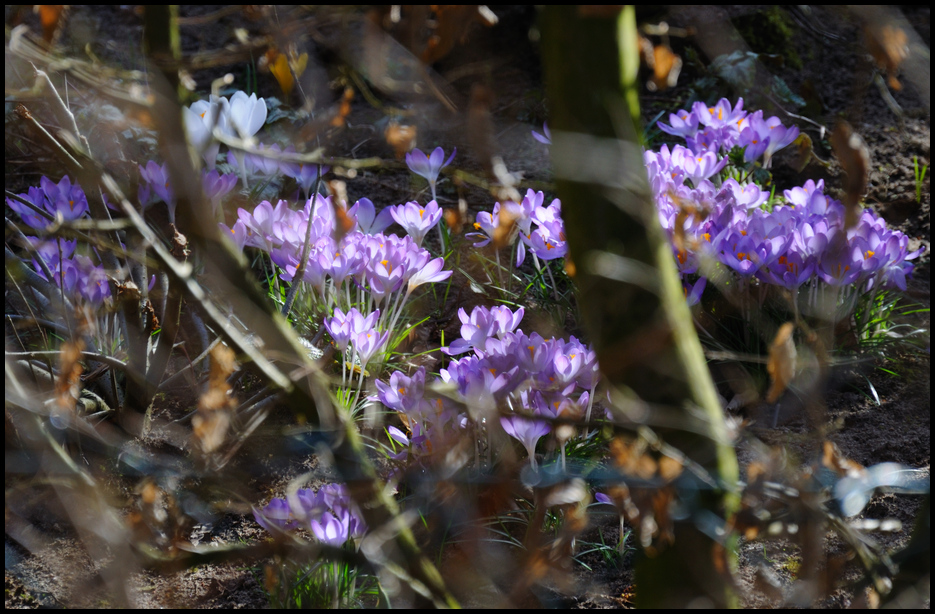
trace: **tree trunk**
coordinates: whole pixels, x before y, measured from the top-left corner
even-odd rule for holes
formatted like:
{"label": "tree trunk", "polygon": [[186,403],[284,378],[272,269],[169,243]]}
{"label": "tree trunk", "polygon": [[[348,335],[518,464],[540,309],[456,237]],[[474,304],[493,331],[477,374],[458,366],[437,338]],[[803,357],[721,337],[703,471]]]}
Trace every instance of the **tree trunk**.
{"label": "tree trunk", "polygon": [[[698,479],[693,490],[687,471],[680,485],[679,498],[692,512],[675,523],[675,543],[653,556],[643,555],[636,564],[637,606],[645,607],[727,606],[734,604],[727,576],[716,569],[734,566],[731,543],[710,538],[723,516],[736,506],[736,497],[720,487],[737,484],[738,468],[716,393],[687,306],[670,247],[659,222],[646,176],[638,132],[637,70],[638,66],[635,19],[632,6],[617,12],[607,7],[546,7],[541,14],[542,51],[553,141],[552,156],[571,256],[575,265],[582,317],[615,398],[615,423],[625,428],[649,427],[667,444],[674,447],[716,479],[718,487],[707,487]],[[719,547],[728,544],[727,557]]]}

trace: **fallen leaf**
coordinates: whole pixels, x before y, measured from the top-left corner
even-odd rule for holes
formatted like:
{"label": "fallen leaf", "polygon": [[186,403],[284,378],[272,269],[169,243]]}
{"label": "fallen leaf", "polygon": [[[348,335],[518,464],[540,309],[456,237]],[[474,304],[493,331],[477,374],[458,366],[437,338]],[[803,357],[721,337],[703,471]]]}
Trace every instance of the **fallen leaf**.
{"label": "fallen leaf", "polygon": [[890,24],[876,25],[870,24],[865,27],[864,31],[868,50],[879,67],[887,72],[889,86],[896,91],[902,90],[901,84],[896,77],[899,71],[899,65],[909,56],[908,37],[903,29]]}
{"label": "fallen leaf", "polygon": [[845,173],[846,179],[844,183],[845,194],[842,201],[846,208],[845,229],[853,228],[857,224],[860,214],[859,200],[866,191],[869,175],[870,161],[869,150],[861,137],[852,128],[847,122],[842,120],[838,122],[831,136],[831,142],[833,150]]}
{"label": "fallen leaf", "polygon": [[772,381],[766,400],[769,403],[775,403],[791,382],[795,374],[797,354],[793,339],[795,325],[789,321],[781,326],[770,347],[767,369]]}
{"label": "fallen leaf", "polygon": [[658,45],[653,48],[652,56],[653,60],[651,67],[653,73],[651,78],[646,87],[651,91],[664,90],[675,86],[683,64],[681,57],[674,53],[668,45]]}
{"label": "fallen leaf", "polygon": [[335,127],[342,127],[346,124],[347,118],[351,111],[351,101],[354,95],[354,90],[349,87],[345,89],[338,107],[337,114],[331,119],[331,125]]}
{"label": "fallen leaf", "polygon": [[55,386],[56,402],[61,411],[73,412],[80,392],[81,375],[83,370],[80,362],[84,345],[81,339],[74,341],[66,341],[61,345],[59,360],[59,375]]}
{"label": "fallen leaf", "polygon": [[58,30],[67,8],[67,5],[36,5],[35,10],[39,15],[43,33],[43,38],[45,42],[51,44]]}
{"label": "fallen leaf", "polygon": [[453,234],[460,234],[467,219],[467,202],[461,197],[458,202],[458,209],[450,208],[444,210],[444,216],[445,222]]}
{"label": "fallen leaf", "polygon": [[434,24],[434,28],[421,55],[421,60],[427,64],[432,64],[449,54],[457,44],[463,44],[466,40],[471,29],[476,22],[488,27],[497,24],[499,18],[487,7],[483,5],[431,5],[435,15],[435,20],[426,20],[426,24]]}
{"label": "fallen leaf", "polygon": [[384,136],[387,142],[393,149],[398,159],[402,159],[404,155],[413,149],[416,144],[417,128],[414,126],[401,125],[395,122],[390,122],[385,129]]}
{"label": "fallen leaf", "polygon": [[513,241],[518,230],[517,221],[517,216],[507,207],[504,206],[500,208],[498,217],[499,221],[493,232],[492,241],[494,248],[498,250],[511,244]]}

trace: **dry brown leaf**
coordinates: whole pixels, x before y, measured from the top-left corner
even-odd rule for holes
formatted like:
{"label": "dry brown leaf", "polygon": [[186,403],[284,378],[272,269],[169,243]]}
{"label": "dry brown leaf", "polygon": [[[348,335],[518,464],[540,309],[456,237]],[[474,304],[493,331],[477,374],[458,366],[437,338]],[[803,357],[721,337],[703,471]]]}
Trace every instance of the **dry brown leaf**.
{"label": "dry brown leaf", "polygon": [[659,45],[654,47],[653,52],[653,65],[651,66],[653,74],[646,87],[651,91],[664,90],[675,86],[682,67],[682,59],[676,54],[672,50],[668,45]]}
{"label": "dry brown leaf", "polygon": [[480,23],[488,27],[497,23],[497,18],[485,5],[431,5],[435,15],[435,27],[421,55],[422,61],[427,64],[432,64],[450,53],[455,46],[466,42],[468,34],[475,23]]}
{"label": "dry brown leaf", "polygon": [[707,219],[710,211],[687,201],[678,196],[673,190],[668,190],[667,195],[678,207],[678,211],[673,226],[673,243],[679,251],[683,253],[689,248],[694,249],[694,245],[687,245],[684,223],[690,215],[696,223],[700,223]]}
{"label": "dry brown leaf", "polygon": [[81,376],[83,369],[80,361],[84,346],[80,338],[74,341],[65,341],[61,347],[59,361],[59,375],[55,385],[56,403],[60,409],[69,413],[74,411],[77,399],[80,393]]}
{"label": "dry brown leaf", "polygon": [[43,38],[46,43],[52,43],[67,8],[67,5],[35,5],[35,10],[39,15],[43,33]]}
{"label": "dry brown leaf", "polygon": [[342,127],[346,124],[347,118],[351,111],[351,102],[354,96],[354,90],[348,86],[344,91],[339,105],[337,114],[332,119],[330,124],[334,127]]}
{"label": "dry brown leaf", "polygon": [[683,464],[678,460],[669,456],[663,456],[659,461],[659,475],[668,482],[670,482],[678,477],[683,472]]}
{"label": "dry brown leaf", "polygon": [[398,159],[402,159],[404,155],[413,149],[416,145],[417,128],[414,126],[401,125],[395,122],[390,122],[385,129],[384,136],[387,142],[393,149]]}
{"label": "dry brown leaf", "polygon": [[789,166],[801,173],[808,165],[812,160],[817,158],[814,153],[812,140],[806,133],[800,133],[793,143],[789,153],[785,158]]}
{"label": "dry brown leaf", "polygon": [[899,65],[909,56],[908,38],[905,31],[900,27],[889,24],[882,25],[867,25],[864,30],[868,49],[879,67],[887,72],[889,86],[896,91],[902,90],[901,84],[896,77],[899,71]]}
{"label": "dry brown leaf", "polygon": [[492,241],[494,248],[498,250],[511,244],[518,230],[517,221],[517,217],[507,206],[501,206],[498,217],[499,221],[494,230]]}
{"label": "dry brown leaf", "polygon": [[845,228],[850,229],[857,225],[860,213],[859,201],[866,190],[869,176],[870,163],[869,150],[861,137],[852,128],[847,122],[842,120],[837,123],[830,139],[835,154],[845,172],[846,178],[844,184],[845,195],[842,201],[846,209]]}
{"label": "dry brown leaf", "polygon": [[844,457],[836,445],[830,441],[824,441],[823,448],[822,464],[827,468],[842,476],[857,477],[864,474],[865,470],[863,466],[856,462]]}
{"label": "dry brown leaf", "polygon": [[218,344],[210,352],[211,364],[208,387],[199,400],[198,411],[192,419],[193,439],[198,449],[205,455],[215,451],[223,444],[230,426],[231,412],[234,407],[234,400],[230,397],[228,379],[236,368],[235,353],[224,344]]}
{"label": "dry brown leaf", "polygon": [[347,201],[347,194],[345,182],[336,180],[328,182],[329,190],[333,197],[332,201],[336,220],[333,236],[335,242],[340,243],[344,236],[352,230],[357,221],[349,217],[346,211],[346,206],[338,206],[337,202],[346,205]]}
{"label": "dry brown leaf", "polygon": [[790,322],[781,326],[770,347],[767,367],[772,383],[766,398],[767,403],[775,403],[791,382],[795,374],[797,353],[793,339],[793,333],[796,326]]}
{"label": "dry brown leaf", "polygon": [[567,275],[571,278],[574,278],[576,275],[576,267],[571,257],[571,253],[566,254],[564,267]]}
{"label": "dry brown leaf", "polygon": [[761,461],[751,461],[747,468],[747,480],[748,484],[753,484],[761,477],[767,475],[767,468]]}
{"label": "dry brown leaf", "polygon": [[459,198],[457,209],[451,208],[444,210],[444,220],[450,230],[455,234],[460,234],[467,220],[467,203],[465,199]]}

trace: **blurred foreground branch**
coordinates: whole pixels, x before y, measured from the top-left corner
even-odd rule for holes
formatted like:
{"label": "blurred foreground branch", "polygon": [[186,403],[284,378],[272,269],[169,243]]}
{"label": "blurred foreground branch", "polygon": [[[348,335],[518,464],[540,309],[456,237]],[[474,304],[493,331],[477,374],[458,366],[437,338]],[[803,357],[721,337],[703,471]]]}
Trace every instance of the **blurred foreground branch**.
{"label": "blurred foreground branch", "polygon": [[584,323],[594,343],[602,369],[615,389],[615,420],[636,430],[640,424],[650,425],[661,439],[718,478],[721,490],[704,492],[688,481],[677,482],[681,504],[691,508],[689,516],[675,521],[673,544],[652,549],[636,566],[637,604],[643,607],[727,606],[734,603],[729,570],[735,564],[731,537],[711,529],[713,518],[721,519],[738,504],[731,491],[738,478],[737,464],[715,392],[673,262],[671,250],[658,223],[647,180],[637,131],[636,70],[638,66],[635,20],[630,6],[618,15],[572,7],[548,7],[542,13],[543,58],[549,103],[552,113],[553,161],[571,252],[578,274]]}

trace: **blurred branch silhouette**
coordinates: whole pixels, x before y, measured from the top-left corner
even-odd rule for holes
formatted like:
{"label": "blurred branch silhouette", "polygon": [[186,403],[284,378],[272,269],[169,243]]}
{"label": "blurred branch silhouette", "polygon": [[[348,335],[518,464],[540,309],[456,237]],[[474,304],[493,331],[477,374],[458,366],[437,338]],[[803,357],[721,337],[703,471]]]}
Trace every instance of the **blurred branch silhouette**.
{"label": "blurred branch silhouette", "polygon": [[[636,27],[632,6],[619,11],[601,10],[591,14],[586,7],[547,7],[542,12],[543,58],[552,118],[553,156],[558,192],[563,202],[571,256],[576,266],[584,323],[595,343],[601,368],[615,389],[614,420],[625,427],[651,426],[661,439],[715,475],[721,490],[703,492],[694,499],[690,516],[675,523],[674,543],[644,557],[636,565],[637,604],[644,607],[686,607],[704,598],[719,608],[734,603],[729,573],[734,564],[734,538],[725,534],[718,537],[703,524],[732,511],[738,502],[733,490],[739,474],[718,400],[683,296],[669,247],[659,226],[642,162],[642,150],[635,126],[639,119],[636,104]],[[691,497],[690,490],[682,490],[680,496]]]}

